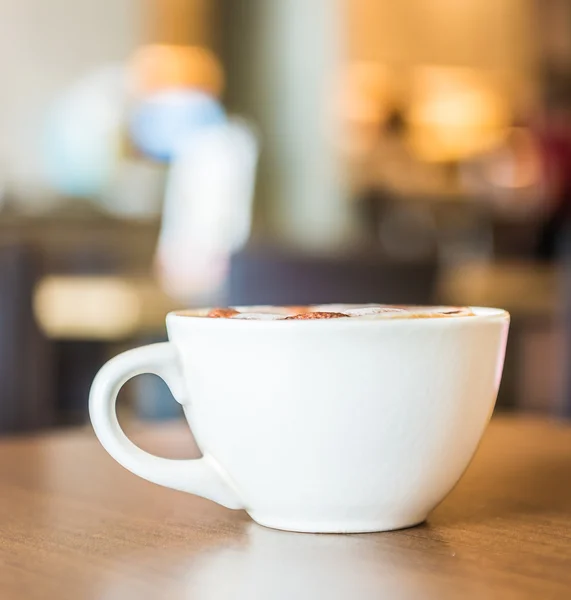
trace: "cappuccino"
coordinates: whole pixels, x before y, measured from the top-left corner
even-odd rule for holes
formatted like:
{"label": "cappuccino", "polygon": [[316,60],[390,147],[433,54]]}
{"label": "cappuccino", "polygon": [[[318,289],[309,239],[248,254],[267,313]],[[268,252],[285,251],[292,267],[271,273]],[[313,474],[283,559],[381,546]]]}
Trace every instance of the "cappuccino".
{"label": "cappuccino", "polygon": [[349,304],[327,304],[325,305],[290,306],[254,306],[248,307],[214,308],[196,312],[186,311],[180,314],[188,316],[196,316],[210,318],[220,318],[242,320],[310,320],[348,318],[373,319],[434,318],[467,317],[475,315],[470,308],[464,307],[432,306],[427,307],[386,305],[378,304],[355,305]]}

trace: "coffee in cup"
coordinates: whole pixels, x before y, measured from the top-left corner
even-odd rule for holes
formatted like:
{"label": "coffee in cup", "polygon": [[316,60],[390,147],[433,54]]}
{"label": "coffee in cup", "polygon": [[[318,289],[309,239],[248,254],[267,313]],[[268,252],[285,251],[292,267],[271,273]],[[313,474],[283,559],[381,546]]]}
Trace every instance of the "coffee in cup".
{"label": "coffee in cup", "polygon": [[[95,378],[90,395],[90,413],[95,432],[110,455],[133,473],[160,485],[203,496],[232,509],[245,509],[256,522],[269,527],[304,532],[361,532],[390,530],[416,525],[449,493],[469,464],[491,416],[500,383],[510,316],[500,308],[418,307],[331,304],[305,307],[237,307],[174,312],[167,316],[168,342],[130,350],[108,361]],[[153,456],[134,445],[120,428],[115,411],[117,392],[129,378],[148,371],[164,378],[183,410],[203,455],[196,460],[172,460]]]}

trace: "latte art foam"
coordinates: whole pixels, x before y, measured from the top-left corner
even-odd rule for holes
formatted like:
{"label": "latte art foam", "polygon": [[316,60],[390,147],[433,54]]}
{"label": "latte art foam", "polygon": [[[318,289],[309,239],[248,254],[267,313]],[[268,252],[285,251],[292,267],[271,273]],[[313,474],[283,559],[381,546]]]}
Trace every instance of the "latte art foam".
{"label": "latte art foam", "polygon": [[465,307],[433,306],[426,307],[416,306],[401,306],[374,304],[361,305],[343,304],[328,304],[330,305],[286,306],[219,307],[195,312],[188,311],[179,314],[185,315],[219,319],[264,321],[275,320],[309,320],[332,319],[365,319],[369,320],[388,319],[448,318],[474,316],[472,309]]}

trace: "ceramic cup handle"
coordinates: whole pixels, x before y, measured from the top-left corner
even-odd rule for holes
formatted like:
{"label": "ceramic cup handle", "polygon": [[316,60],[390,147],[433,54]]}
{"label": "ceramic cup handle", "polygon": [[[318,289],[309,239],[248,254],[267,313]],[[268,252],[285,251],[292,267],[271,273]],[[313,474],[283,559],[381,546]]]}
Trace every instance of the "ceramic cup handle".
{"label": "ceramic cup handle", "polygon": [[112,457],[124,467],[144,479],[163,486],[195,494],[212,500],[229,508],[243,508],[243,504],[237,494],[226,480],[214,461],[208,455],[198,459],[180,460],[168,459],[155,456],[142,450],[127,438],[118,422],[116,412],[116,400],[119,389],[131,378],[142,373],[153,373],[159,376],[166,382],[177,401],[183,404],[185,392],[183,378],[175,349],[170,342],[150,345],[125,352],[112,359],[103,366],[95,378],[90,392],[89,409],[94,430],[102,445]]}

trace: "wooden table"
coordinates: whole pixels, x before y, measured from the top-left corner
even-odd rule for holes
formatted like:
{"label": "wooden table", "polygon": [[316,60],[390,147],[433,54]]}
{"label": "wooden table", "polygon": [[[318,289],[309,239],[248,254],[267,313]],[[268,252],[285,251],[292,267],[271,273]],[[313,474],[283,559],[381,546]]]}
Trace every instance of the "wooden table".
{"label": "wooden table", "polygon": [[[571,598],[571,427],[534,419],[499,417],[493,421],[475,460],[458,487],[422,526],[398,532],[341,536],[296,534],[268,530],[252,523],[244,512],[229,511],[206,500],[151,485],[123,470],[100,447],[88,430],[0,441],[0,599],[143,600],[149,598],[211,600],[431,599],[532,599]],[[187,456],[192,445],[188,431],[178,424],[137,431],[134,436],[146,449],[177,457]]]}

